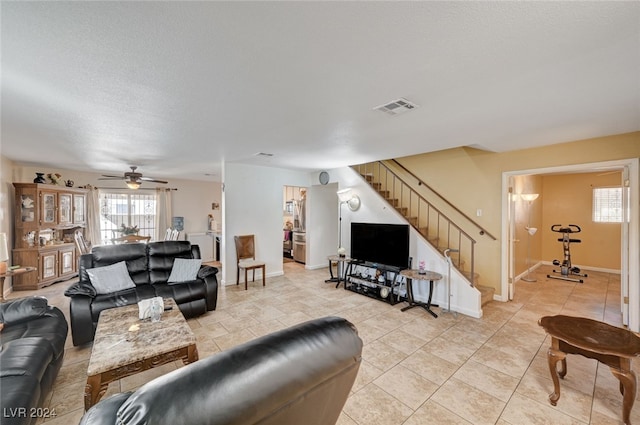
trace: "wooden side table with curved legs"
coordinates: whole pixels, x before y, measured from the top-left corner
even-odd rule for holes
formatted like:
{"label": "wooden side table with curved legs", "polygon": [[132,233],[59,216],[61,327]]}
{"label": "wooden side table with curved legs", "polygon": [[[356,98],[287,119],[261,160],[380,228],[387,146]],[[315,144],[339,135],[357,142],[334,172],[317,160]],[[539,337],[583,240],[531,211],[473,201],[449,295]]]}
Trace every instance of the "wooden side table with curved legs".
{"label": "wooden side table with curved legs", "polygon": [[6,277],[10,277],[37,270],[36,267],[24,267],[16,269],[8,270],[4,273],[0,273],[0,302],[5,302],[4,293],[4,286]]}
{"label": "wooden side table with curved legs", "polygon": [[[558,315],[542,317],[538,322],[551,338],[551,346],[548,351],[548,365],[554,385],[554,392],[549,395],[549,402],[555,407],[560,397],[560,389],[559,378],[564,378],[567,373],[566,354],[579,354],[585,357],[595,359],[610,367],[612,373],[620,382],[620,391],[623,396],[622,416],[624,424],[630,424],[630,413],[636,396],[636,375],[631,369],[631,362],[632,358],[640,355],[640,337],[631,331],[594,320],[580,317]],[[561,365],[560,370],[556,369],[559,361]]]}

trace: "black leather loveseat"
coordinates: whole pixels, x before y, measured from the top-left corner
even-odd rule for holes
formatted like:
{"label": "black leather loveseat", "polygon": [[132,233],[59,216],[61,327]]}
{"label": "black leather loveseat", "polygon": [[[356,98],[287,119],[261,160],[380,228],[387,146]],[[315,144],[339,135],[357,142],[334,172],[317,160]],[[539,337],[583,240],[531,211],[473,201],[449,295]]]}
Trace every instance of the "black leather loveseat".
{"label": "black leather loveseat", "polygon": [[13,425],[34,424],[39,418],[53,417],[54,413],[41,406],[51,390],[55,379],[62,365],[64,356],[64,348],[68,332],[68,325],[63,314],[58,308],[50,306],[44,297],[27,297],[8,301],[0,305],[0,321],[2,328],[0,332],[0,405],[1,418],[0,422],[4,425]]}
{"label": "black leather loveseat", "polygon": [[267,335],[188,365],[149,382],[133,392],[120,393],[99,402],[86,412],[80,425],[152,424],[157,425],[202,425],[206,424],[225,425],[331,425],[336,423],[356,378],[361,361],[362,341],[351,323],[339,317],[328,317],[314,320]]}
{"label": "black leather loveseat", "polygon": [[[218,284],[216,275],[219,269],[209,266],[201,266],[195,279],[173,283],[168,283],[176,258],[187,259],[200,259],[200,251],[198,245],[191,245],[189,241],[163,241],[146,244],[138,243],[97,246],[93,248],[91,253],[82,255],[79,261],[79,281],[70,286],[64,293],[71,298],[70,307],[70,316],[73,344],[77,346],[93,341],[100,312],[106,309],[137,303],[141,300],[159,296],[166,298],[173,298],[183,314],[187,318],[195,317],[215,309],[217,302]],[[114,265],[124,261],[126,265],[126,271],[136,287],[100,294],[92,284],[88,272],[91,269]]]}

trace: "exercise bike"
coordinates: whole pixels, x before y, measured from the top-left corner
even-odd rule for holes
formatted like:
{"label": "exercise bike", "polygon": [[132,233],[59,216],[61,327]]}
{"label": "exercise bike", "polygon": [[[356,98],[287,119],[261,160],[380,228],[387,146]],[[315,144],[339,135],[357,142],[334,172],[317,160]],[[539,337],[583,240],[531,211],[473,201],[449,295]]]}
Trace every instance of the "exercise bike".
{"label": "exercise bike", "polygon": [[562,233],[563,237],[558,239],[558,241],[563,243],[563,248],[564,258],[562,263],[558,260],[553,260],[553,265],[560,266],[560,270],[553,270],[554,274],[559,272],[560,276],[547,275],[547,278],[558,279],[576,282],[583,283],[583,279],[568,277],[571,276],[587,277],[587,274],[583,274],[578,267],[573,267],[571,263],[570,246],[571,243],[581,243],[580,239],[571,238],[572,234],[581,232],[581,229],[578,225],[570,224],[566,227],[562,227],[559,223],[551,226],[552,232]]}

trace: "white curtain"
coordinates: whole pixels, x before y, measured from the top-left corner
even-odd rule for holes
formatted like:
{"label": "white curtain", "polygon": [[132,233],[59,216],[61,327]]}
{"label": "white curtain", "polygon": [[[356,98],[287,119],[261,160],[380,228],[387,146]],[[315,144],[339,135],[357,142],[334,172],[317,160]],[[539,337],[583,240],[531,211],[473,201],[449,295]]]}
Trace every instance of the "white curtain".
{"label": "white curtain", "polygon": [[99,195],[99,190],[91,185],[84,186],[88,189],[87,198],[87,224],[85,232],[85,240],[91,242],[92,246],[96,246],[102,244],[100,228],[101,217]]}
{"label": "white curtain", "polygon": [[172,223],[172,204],[171,189],[156,188],[156,220],[157,224],[156,224],[154,240],[159,241],[164,240],[166,229],[171,227]]}

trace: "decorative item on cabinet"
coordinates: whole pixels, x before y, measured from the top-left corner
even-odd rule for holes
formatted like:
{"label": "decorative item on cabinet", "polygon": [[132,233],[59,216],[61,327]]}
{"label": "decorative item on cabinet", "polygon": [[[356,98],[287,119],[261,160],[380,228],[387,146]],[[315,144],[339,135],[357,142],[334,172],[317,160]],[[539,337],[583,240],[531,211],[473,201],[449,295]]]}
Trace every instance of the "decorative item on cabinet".
{"label": "decorative item on cabinet", "polygon": [[60,185],[62,180],[62,175],[61,175],[58,173],[49,173],[48,175],[47,173],[47,177],[51,182],[51,184],[56,185]]}
{"label": "decorative item on cabinet", "polygon": [[73,187],[74,185],[74,181],[70,180],[67,180],[64,182],[66,187]]}
{"label": "decorative item on cabinet", "polygon": [[77,264],[78,254],[71,234],[78,229],[84,229],[86,218],[86,189],[73,188],[33,183],[14,183],[16,204],[15,225],[15,237],[13,247],[13,263],[37,268],[37,273],[27,273],[14,276],[12,280],[14,290],[36,290],[62,280],[65,280],[77,275]]}
{"label": "decorative item on cabinet", "polygon": [[46,181],[44,177],[44,173],[42,173],[36,172],[36,177],[33,181],[33,183],[39,183],[43,184],[47,182]]}

